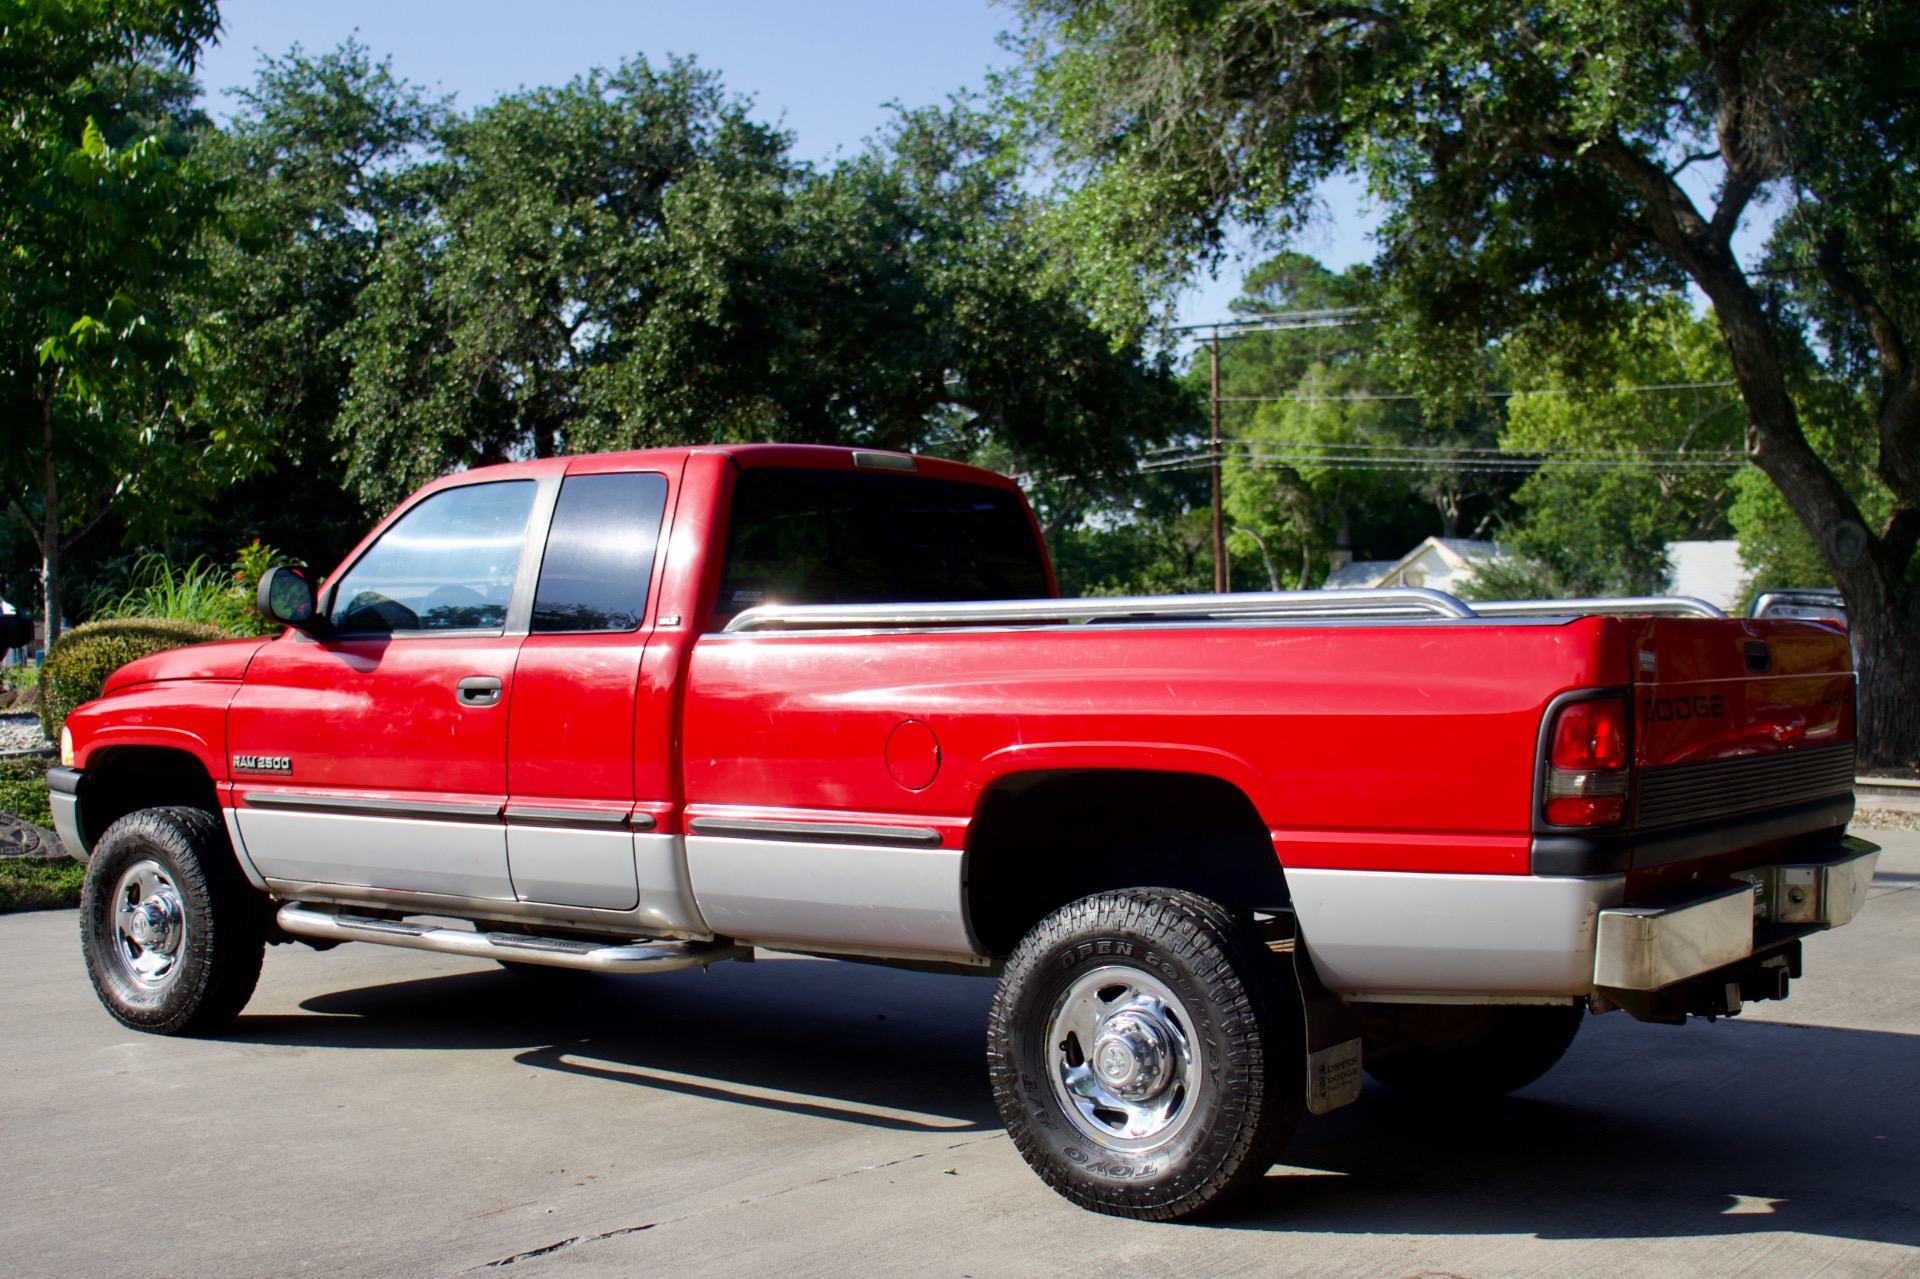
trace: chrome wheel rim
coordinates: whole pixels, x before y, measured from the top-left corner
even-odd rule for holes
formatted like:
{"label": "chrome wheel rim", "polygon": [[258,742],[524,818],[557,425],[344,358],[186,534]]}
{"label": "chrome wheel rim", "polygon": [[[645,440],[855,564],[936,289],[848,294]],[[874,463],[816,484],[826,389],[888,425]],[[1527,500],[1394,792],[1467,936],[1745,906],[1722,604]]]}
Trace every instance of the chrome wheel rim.
{"label": "chrome wheel rim", "polygon": [[180,893],[169,872],[157,862],[149,859],[135,863],[122,874],[113,893],[114,922],[113,955],[124,977],[140,989],[151,992],[163,990],[176,979],[185,954],[188,928]]}
{"label": "chrome wheel rim", "polygon": [[1132,1152],[1148,1151],[1175,1138],[1194,1119],[1205,1062],[1190,1017],[1180,999],[1160,979],[1135,968],[1112,965],[1093,969],[1076,978],[1058,998],[1047,1025],[1048,1077],[1069,1118],[1084,1135],[1105,1149]]}

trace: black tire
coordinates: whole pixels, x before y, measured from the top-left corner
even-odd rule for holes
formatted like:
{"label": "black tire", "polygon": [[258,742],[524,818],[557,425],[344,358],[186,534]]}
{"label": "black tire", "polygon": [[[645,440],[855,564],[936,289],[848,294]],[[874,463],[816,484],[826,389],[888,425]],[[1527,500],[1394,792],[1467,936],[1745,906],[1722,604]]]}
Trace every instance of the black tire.
{"label": "black tire", "polygon": [[1150,1220],[1176,1220],[1213,1208],[1265,1174],[1289,1140],[1303,1104],[1303,1019],[1291,973],[1224,906],[1187,892],[1145,888],[1098,894],[1063,906],[1033,928],[1011,955],[995,994],[989,1024],[988,1062],[998,1111],[1023,1158],[1059,1194],[1093,1211]]}
{"label": "black tire", "polygon": [[1453,1100],[1484,1100],[1504,1096],[1538,1079],[1556,1064],[1572,1044],[1586,1015],[1584,1002],[1568,1006],[1506,1006],[1398,1004],[1366,1004],[1365,1069],[1375,1080],[1407,1096]]}
{"label": "black tire", "polygon": [[214,814],[193,807],[139,809],[115,822],[98,841],[90,858],[81,901],[81,940],[89,976],[102,1003],[114,1018],[129,1028],[165,1036],[209,1033],[228,1024],[248,1002],[260,974],[266,929],[267,902],[245,882],[234,859],[224,827]]}

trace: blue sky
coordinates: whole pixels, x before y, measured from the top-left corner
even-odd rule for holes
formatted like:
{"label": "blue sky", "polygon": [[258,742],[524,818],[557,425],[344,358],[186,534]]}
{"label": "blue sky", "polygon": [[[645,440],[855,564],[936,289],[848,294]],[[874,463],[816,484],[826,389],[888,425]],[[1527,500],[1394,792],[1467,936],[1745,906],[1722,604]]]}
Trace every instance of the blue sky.
{"label": "blue sky", "polygon": [[[454,94],[459,105],[473,107],[519,88],[555,84],[639,52],[655,61],[688,53],[721,75],[730,91],[754,97],[758,116],[793,131],[798,155],[820,163],[856,149],[887,122],[889,101],[911,107],[939,103],[955,92],[982,87],[991,68],[1012,62],[996,38],[1017,22],[1013,10],[979,0],[934,3],[893,0],[677,0],[568,0],[544,5],[477,0],[456,4],[411,0],[329,0],[325,4],[267,0],[223,0],[221,41],[204,58],[199,73],[214,114],[224,117],[233,106],[222,90],[251,83],[260,53],[282,54],[297,42],[311,52],[326,51],[354,35],[378,56],[390,56],[397,75]],[[1337,269],[1369,255],[1357,190],[1351,184],[1328,191],[1330,217],[1299,244]],[[1246,264],[1229,263],[1218,281],[1201,278],[1182,300],[1181,320],[1197,323],[1224,317]]]}

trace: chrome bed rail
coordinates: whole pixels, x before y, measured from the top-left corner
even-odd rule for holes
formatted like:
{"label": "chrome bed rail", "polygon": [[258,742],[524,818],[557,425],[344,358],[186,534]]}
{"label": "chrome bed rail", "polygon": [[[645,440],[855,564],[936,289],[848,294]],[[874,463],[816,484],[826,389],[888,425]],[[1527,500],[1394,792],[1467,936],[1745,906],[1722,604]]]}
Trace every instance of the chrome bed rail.
{"label": "chrome bed rail", "polygon": [[1419,587],[1344,591],[1308,591],[867,605],[760,605],[741,612],[724,627],[726,633],[796,628],[867,628],[930,627],[1005,623],[1042,625],[1107,620],[1200,620],[1273,617],[1417,617],[1472,618],[1473,610],[1451,595]]}
{"label": "chrome bed rail", "polygon": [[980,625],[1055,625],[1110,621],[1183,621],[1293,619],[1465,620],[1487,618],[1592,615],[1658,615],[1720,618],[1727,615],[1707,602],[1689,597],[1503,601],[1469,604],[1445,592],[1411,587],[1356,590],[1263,592],[1164,596],[854,605],[760,605],[745,610],[726,623],[723,634],[792,630],[869,630]]}
{"label": "chrome bed rail", "polygon": [[1585,615],[1625,616],[1666,616],[1724,618],[1729,616],[1716,606],[1695,597],[1667,596],[1646,597],[1481,601],[1470,606],[1479,617],[1519,617]]}

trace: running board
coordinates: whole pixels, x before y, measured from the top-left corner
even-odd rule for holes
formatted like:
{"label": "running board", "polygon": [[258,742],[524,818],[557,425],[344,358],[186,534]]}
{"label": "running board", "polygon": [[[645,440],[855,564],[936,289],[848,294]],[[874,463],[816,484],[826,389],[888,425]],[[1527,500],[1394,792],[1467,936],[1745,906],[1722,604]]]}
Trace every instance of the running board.
{"label": "running board", "polygon": [[324,912],[291,903],[280,908],[276,918],[281,929],[295,936],[335,942],[358,941],[500,961],[511,961],[611,974],[666,972],[752,956],[751,948],[727,942],[652,941],[639,944],[611,944],[504,933],[484,933],[420,925],[398,920]]}

